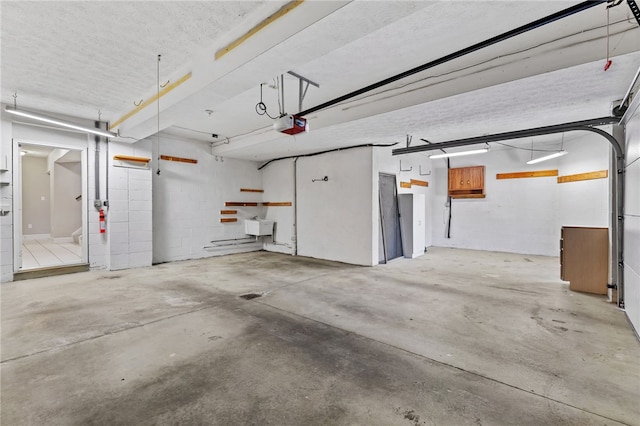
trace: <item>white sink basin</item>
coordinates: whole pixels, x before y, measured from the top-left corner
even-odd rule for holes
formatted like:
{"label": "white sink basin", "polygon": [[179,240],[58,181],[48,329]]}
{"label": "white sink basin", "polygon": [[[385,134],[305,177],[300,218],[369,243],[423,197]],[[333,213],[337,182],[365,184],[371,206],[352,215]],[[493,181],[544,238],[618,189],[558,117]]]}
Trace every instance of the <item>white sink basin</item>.
{"label": "white sink basin", "polygon": [[254,219],[248,219],[244,221],[245,225],[245,233],[249,235],[259,236],[268,235],[273,235],[273,229],[274,221],[270,220]]}

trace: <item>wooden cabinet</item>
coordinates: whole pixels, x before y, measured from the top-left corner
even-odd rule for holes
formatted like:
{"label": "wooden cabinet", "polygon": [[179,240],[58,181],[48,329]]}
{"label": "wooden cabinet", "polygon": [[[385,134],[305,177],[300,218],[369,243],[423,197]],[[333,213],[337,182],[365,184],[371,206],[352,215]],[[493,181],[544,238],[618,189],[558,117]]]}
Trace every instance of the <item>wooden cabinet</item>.
{"label": "wooden cabinet", "polygon": [[607,287],[609,263],[609,237],[607,228],[567,227],[562,227],[561,234],[560,249],[561,279],[570,282],[570,290],[596,294],[607,294]]}
{"label": "wooden cabinet", "polygon": [[453,168],[449,169],[448,182],[448,195],[454,198],[484,198],[485,196],[484,182],[485,168],[484,166],[475,166],[473,167]]}

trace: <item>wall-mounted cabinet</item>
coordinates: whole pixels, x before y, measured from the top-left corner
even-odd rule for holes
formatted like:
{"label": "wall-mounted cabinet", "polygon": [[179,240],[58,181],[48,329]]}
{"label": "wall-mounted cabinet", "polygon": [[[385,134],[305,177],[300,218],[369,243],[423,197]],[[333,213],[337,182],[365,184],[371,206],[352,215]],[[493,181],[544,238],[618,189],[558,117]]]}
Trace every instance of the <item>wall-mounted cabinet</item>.
{"label": "wall-mounted cabinet", "polygon": [[475,166],[473,167],[453,168],[449,169],[448,180],[448,195],[454,198],[484,198],[485,196],[484,178],[485,174],[485,166]]}

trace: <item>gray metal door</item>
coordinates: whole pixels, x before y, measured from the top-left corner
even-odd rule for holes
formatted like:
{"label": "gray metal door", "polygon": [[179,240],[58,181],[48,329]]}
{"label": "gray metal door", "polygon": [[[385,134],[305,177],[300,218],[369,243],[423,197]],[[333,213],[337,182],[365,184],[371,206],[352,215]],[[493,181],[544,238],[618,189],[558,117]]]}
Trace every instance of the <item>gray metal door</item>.
{"label": "gray metal door", "polygon": [[379,261],[382,263],[403,256],[402,243],[400,231],[400,226],[397,193],[396,179],[395,175],[379,173],[379,192],[380,214],[383,248]]}

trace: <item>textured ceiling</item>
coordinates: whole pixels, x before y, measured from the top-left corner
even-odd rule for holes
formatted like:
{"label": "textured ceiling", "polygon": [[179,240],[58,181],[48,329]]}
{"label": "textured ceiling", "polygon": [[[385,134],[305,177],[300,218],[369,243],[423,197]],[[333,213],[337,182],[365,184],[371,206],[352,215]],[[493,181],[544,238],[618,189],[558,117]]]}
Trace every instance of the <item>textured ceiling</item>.
{"label": "textured ceiling", "polygon": [[[312,106],[581,2],[577,1],[306,1],[216,61],[214,52],[281,8],[285,1],[139,2],[1,2],[2,103],[13,103],[12,94],[18,91],[18,104],[24,108],[93,119],[101,109],[103,119],[113,122],[134,108],[133,103],[156,92],[156,55],[162,53],[161,83],[191,71],[194,77],[161,99],[160,130],[171,137],[212,142],[212,132],[231,139],[214,150],[217,155],[259,160],[358,144],[401,141],[407,133],[437,141],[607,115],[612,101],[621,98],[640,62],[640,29],[625,3],[611,10],[610,45],[615,65],[605,73],[602,68],[606,53],[606,9],[604,4],[323,110],[309,115],[312,133],[295,137],[283,136],[271,129],[272,119],[254,113],[262,82],[273,83],[275,77],[291,69],[320,84],[320,88],[310,87],[303,107]],[[138,111],[116,128],[130,141],[147,137],[159,129],[154,104]],[[284,110],[297,113],[297,79],[286,76]],[[273,116],[278,113],[277,90],[265,87],[264,100]]]}
{"label": "textured ceiling", "polygon": [[[162,54],[161,67],[165,76],[180,68],[219,38],[248,18],[248,13],[266,15],[262,0],[241,2],[173,1],[2,1],[0,5],[2,36],[2,102],[13,102],[12,94],[17,91],[19,103],[43,110],[59,109],[58,103],[62,103],[67,114],[85,117],[88,110],[103,112],[103,118],[114,119],[115,115],[132,107],[132,96],[141,95],[156,86],[157,54]],[[277,4],[267,7],[272,10]],[[97,114],[87,118],[97,118]]]}

